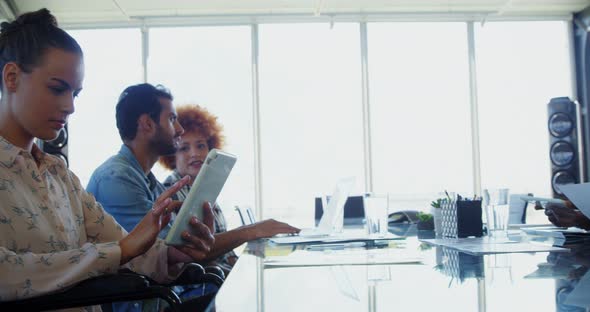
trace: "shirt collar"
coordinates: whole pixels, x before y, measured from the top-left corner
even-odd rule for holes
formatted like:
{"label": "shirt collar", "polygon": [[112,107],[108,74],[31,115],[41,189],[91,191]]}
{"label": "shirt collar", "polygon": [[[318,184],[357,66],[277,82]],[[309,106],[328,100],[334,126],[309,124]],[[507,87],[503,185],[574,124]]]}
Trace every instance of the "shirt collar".
{"label": "shirt collar", "polygon": [[137,170],[142,173],[146,182],[149,185],[156,184],[157,180],[151,171],[147,174],[146,175],[144,171],[136,157],[133,153],[132,151],[127,145],[123,144],[118,154],[122,157],[127,160],[127,162],[131,165],[133,169]]}
{"label": "shirt collar", "polygon": [[0,161],[1,165],[7,167],[11,167],[15,161],[16,157],[18,156],[20,152],[24,150],[14,145],[5,139],[4,137],[0,136]]}
{"label": "shirt collar", "polygon": [[182,176],[181,176],[179,172],[175,169],[173,170],[171,175],[172,175],[174,181],[172,182],[174,183],[178,181],[182,178],[184,177]]}
{"label": "shirt collar", "polygon": [[143,173],[144,176],[147,176],[143,170],[137,159],[130,148],[124,144],[120,147],[119,155],[122,157],[135,169]]}
{"label": "shirt collar", "polygon": [[[170,185],[171,186],[175,183],[184,178],[177,170],[178,169],[174,169],[171,175],[173,180]],[[195,181],[192,181],[191,182],[185,185],[180,189],[185,191],[185,196],[188,196],[188,194],[192,185],[193,184],[191,183]]]}
{"label": "shirt collar", "polygon": [[11,167],[14,163],[18,155],[29,155],[34,159],[38,159],[40,163],[46,163],[49,165],[59,163],[59,159],[52,157],[47,157],[47,153],[43,152],[34,142],[30,153],[23,149],[14,145],[4,138],[5,137],[0,136],[0,161],[1,165],[7,167]]}

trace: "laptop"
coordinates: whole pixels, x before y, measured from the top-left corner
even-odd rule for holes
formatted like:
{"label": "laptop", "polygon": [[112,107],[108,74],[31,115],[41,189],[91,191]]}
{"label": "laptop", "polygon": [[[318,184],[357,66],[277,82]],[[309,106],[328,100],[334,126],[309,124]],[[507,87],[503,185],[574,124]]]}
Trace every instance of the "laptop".
{"label": "laptop", "polygon": [[343,223],[344,206],[355,184],[355,177],[348,177],[339,180],[337,183],[328,203],[324,205],[326,208],[319,222],[315,228],[303,228],[297,236],[307,238],[318,237],[326,237],[334,234],[336,229],[342,229]]}
{"label": "laptop", "polygon": [[[344,206],[344,227],[354,227],[363,226],[365,221],[364,202],[364,195],[353,195],[349,196]],[[315,226],[317,226],[323,215],[324,208],[325,202],[324,197],[316,197],[314,201],[315,207],[315,211],[314,216]],[[331,198],[327,198],[328,202]]]}
{"label": "laptop", "polygon": [[341,233],[343,226],[344,206],[355,184],[355,177],[350,177],[339,180],[336,186],[329,202],[324,204],[326,208],[316,228],[302,229],[298,235],[290,236],[275,236],[269,240],[276,244],[289,244],[312,243],[326,244],[335,243],[341,247],[348,243],[360,242],[374,245],[376,240],[382,241],[396,239],[402,239],[404,238],[391,234],[377,239],[369,237],[366,233],[350,232]]}

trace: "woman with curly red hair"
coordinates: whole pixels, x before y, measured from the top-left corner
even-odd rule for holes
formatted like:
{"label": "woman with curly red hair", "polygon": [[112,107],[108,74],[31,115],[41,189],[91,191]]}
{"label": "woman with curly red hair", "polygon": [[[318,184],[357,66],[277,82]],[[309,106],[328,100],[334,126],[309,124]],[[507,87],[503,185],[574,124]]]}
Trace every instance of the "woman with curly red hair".
{"label": "woman with curly red hair", "polygon": [[[186,105],[177,107],[178,122],[184,128],[184,132],[180,139],[177,152],[173,155],[160,158],[159,162],[167,169],[173,170],[172,174],[165,180],[164,185],[171,185],[188,174],[193,180],[197,176],[208,153],[212,148],[223,149],[225,141],[223,133],[223,127],[218,123],[217,118],[204,108],[197,105]],[[296,233],[298,229],[287,224],[270,219],[231,230],[227,230],[224,216],[219,206],[215,205],[213,209],[215,217],[215,241],[210,251],[208,260],[219,266],[228,274],[237,259],[233,249],[248,241],[260,238],[269,237],[279,234]],[[190,184],[186,184],[177,194],[179,200],[185,199],[190,189]]]}

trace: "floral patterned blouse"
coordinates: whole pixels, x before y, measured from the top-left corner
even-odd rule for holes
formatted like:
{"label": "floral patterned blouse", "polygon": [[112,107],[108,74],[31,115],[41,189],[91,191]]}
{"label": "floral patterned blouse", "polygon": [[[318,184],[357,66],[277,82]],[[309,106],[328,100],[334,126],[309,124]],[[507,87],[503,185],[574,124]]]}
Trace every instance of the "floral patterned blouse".
{"label": "floral patterned blouse", "polygon": [[[60,290],[85,279],[103,274],[115,272],[121,268],[120,262],[121,250],[117,242],[128,233],[95,201],[94,197],[83,189],[77,177],[67,169],[65,163],[57,157],[44,153],[34,144],[31,153],[15,146],[0,136],[0,302],[36,296]],[[170,280],[167,261],[167,248],[160,239],[143,255],[135,258],[124,266],[139,273],[147,275],[158,281],[165,282]]]}

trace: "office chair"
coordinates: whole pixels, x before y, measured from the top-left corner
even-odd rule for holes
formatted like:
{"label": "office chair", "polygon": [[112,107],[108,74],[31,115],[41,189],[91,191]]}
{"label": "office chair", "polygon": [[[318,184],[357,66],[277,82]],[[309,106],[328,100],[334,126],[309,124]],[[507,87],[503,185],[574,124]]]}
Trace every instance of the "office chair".
{"label": "office chair", "polygon": [[256,222],[256,219],[254,214],[252,210],[249,206],[240,206],[236,205],[235,208],[239,215],[242,225],[248,225],[252,224]]}
{"label": "office chair", "polygon": [[509,217],[508,224],[526,224],[526,213],[528,202],[521,199],[522,196],[533,196],[532,192],[527,194],[511,194],[509,197]]}
{"label": "office chair", "polygon": [[[108,274],[84,280],[73,286],[57,293],[53,293],[32,298],[4,302],[0,302],[0,311],[34,310],[39,311],[98,305],[115,302],[141,300],[155,298],[159,298],[167,302],[171,311],[183,311],[183,302],[172,290],[172,286],[177,286],[208,283],[221,287],[224,280],[223,271],[217,267],[204,268],[197,263],[190,263],[185,265],[176,280],[167,284],[160,284],[143,275],[138,274],[127,269],[122,269],[116,274]],[[188,301],[199,301],[198,297]],[[208,304],[207,301],[201,304]]]}

